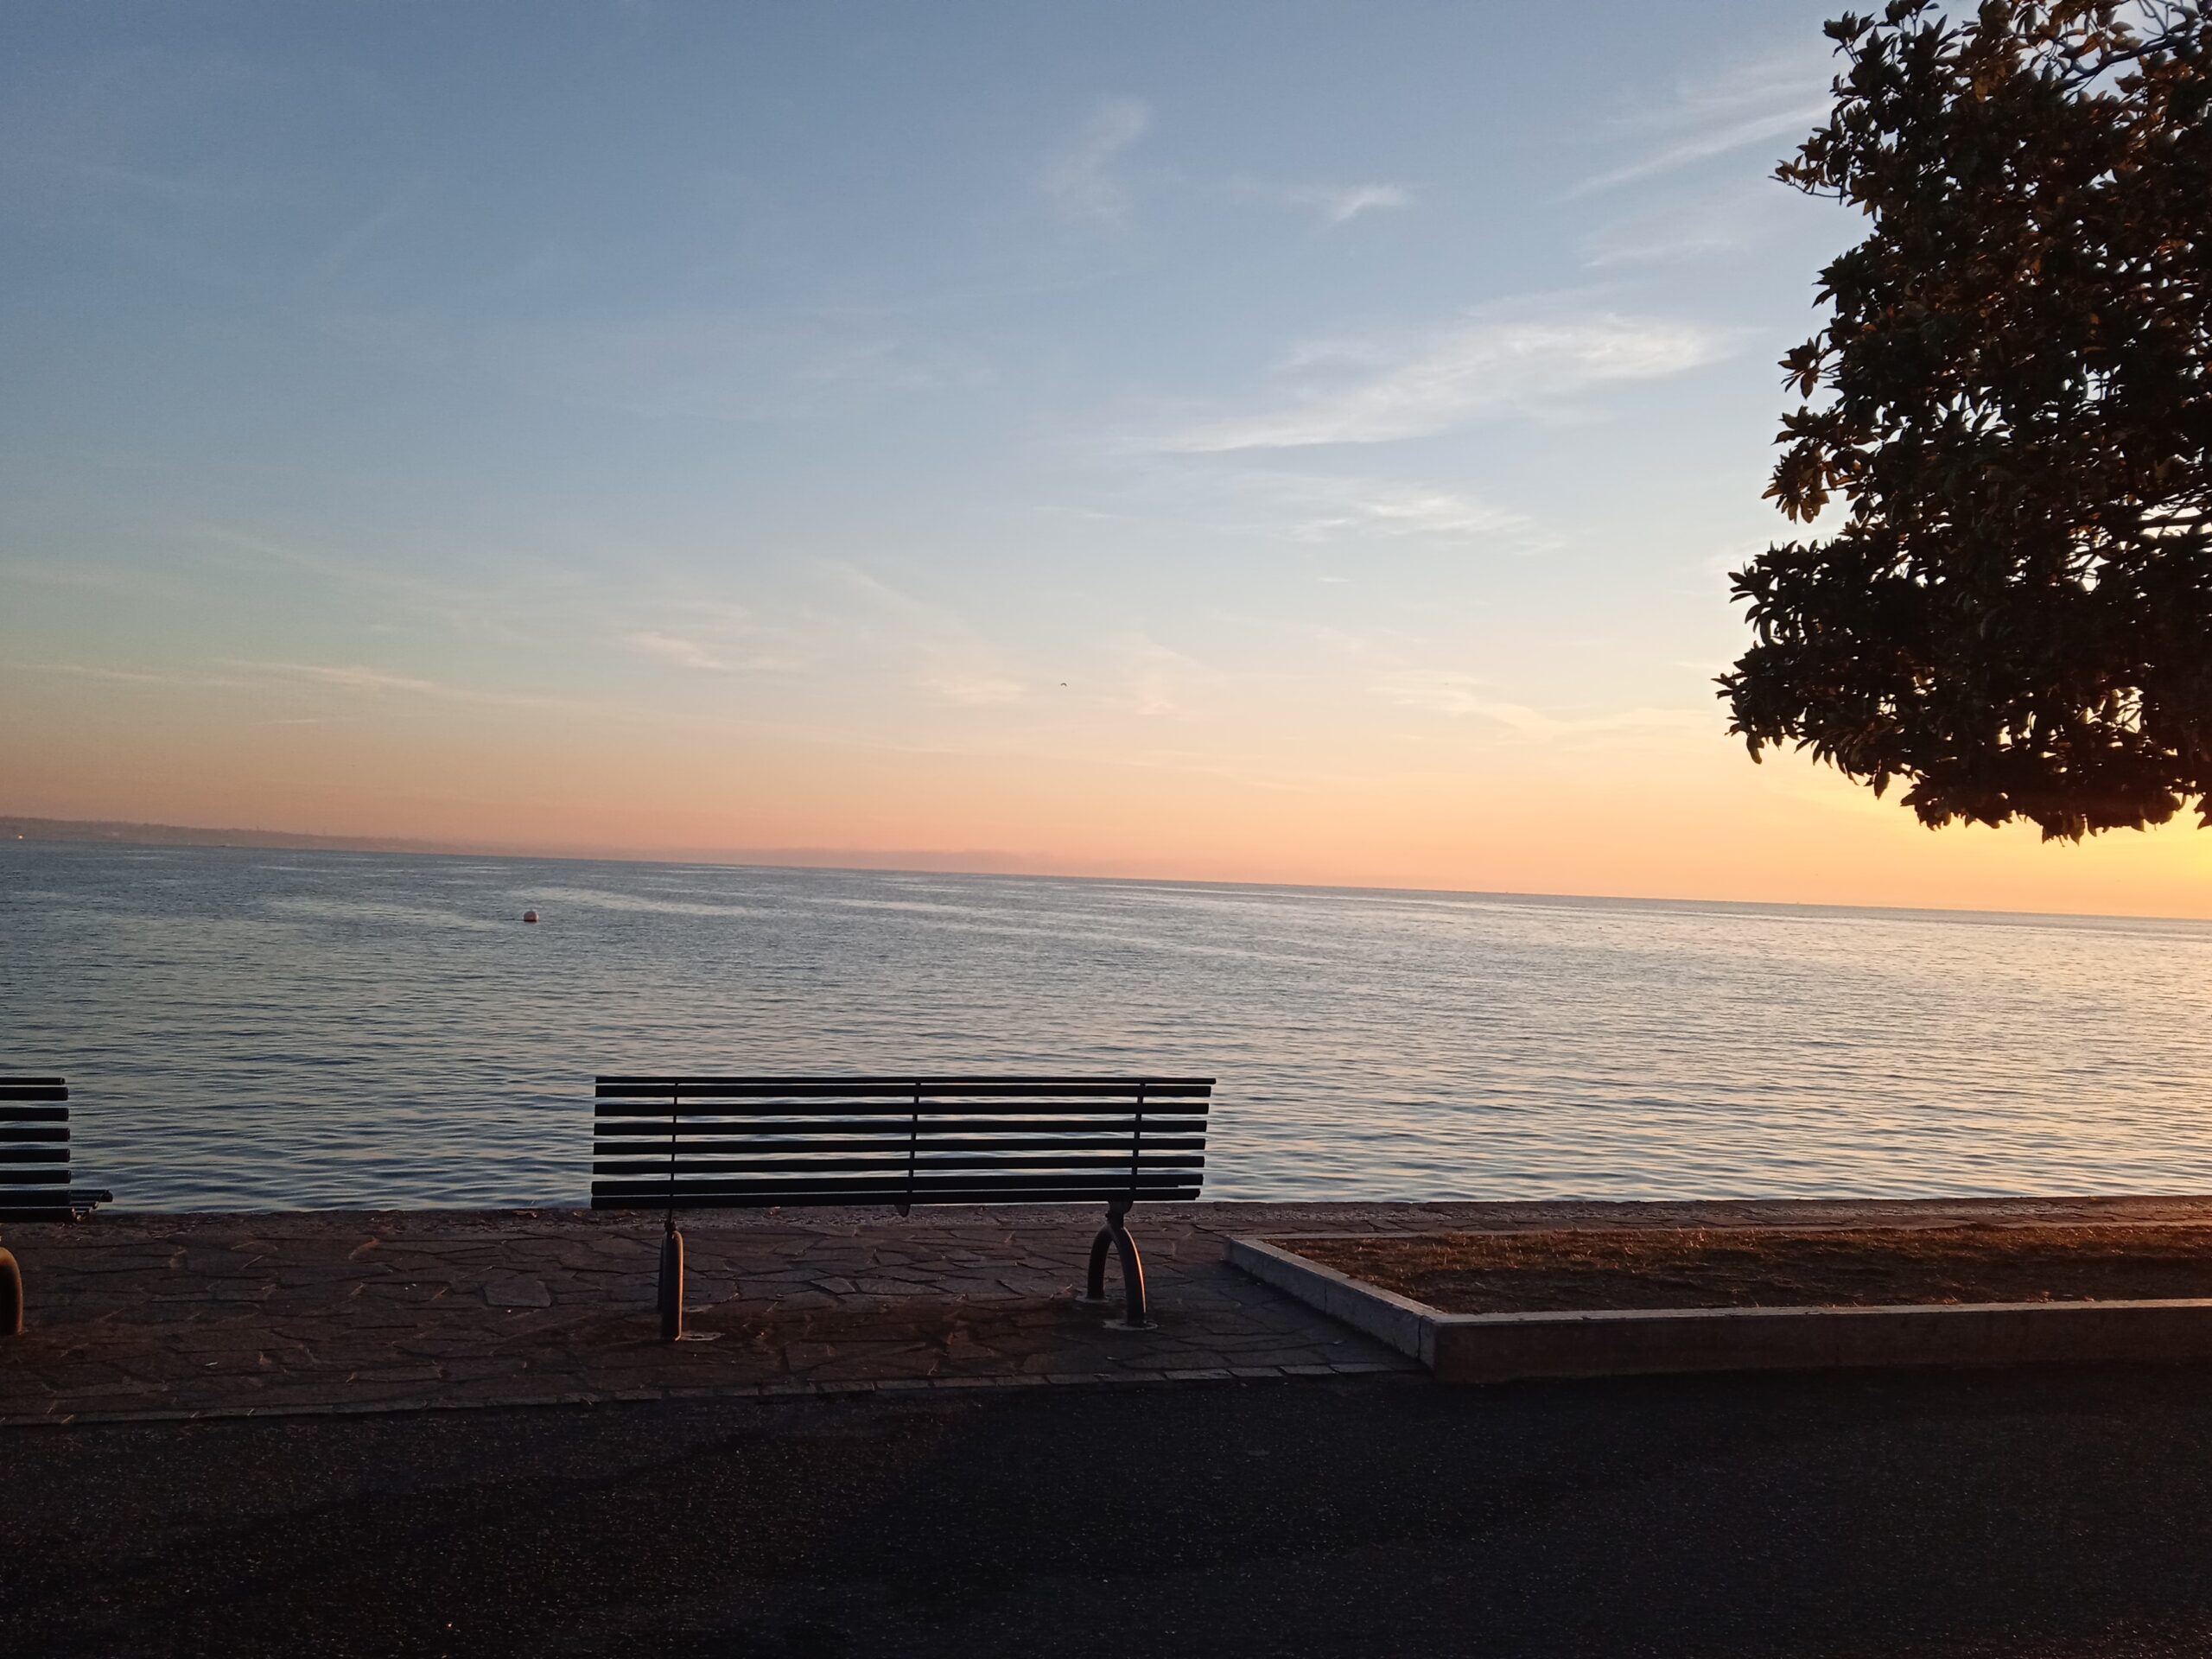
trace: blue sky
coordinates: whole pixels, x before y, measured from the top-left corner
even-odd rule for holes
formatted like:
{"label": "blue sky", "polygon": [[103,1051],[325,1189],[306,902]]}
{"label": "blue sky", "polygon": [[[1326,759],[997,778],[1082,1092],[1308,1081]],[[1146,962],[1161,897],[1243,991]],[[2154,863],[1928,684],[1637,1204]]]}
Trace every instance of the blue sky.
{"label": "blue sky", "polygon": [[[1710,681],[1741,645],[1722,573],[1780,531],[1760,496],[1783,397],[1774,359],[1811,330],[1814,273],[1858,226],[1766,178],[1825,105],[1824,4],[1455,6],[16,5],[0,24],[0,697],[12,711],[0,809],[644,848],[994,849],[1044,866],[1421,880],[1487,887],[1546,878],[1517,849],[1628,789],[1685,835],[1751,772],[1723,735]],[[1798,769],[1764,768],[1768,811],[1871,823],[1860,799]],[[1101,809],[1135,795],[1196,802],[1183,839]],[[660,816],[573,812],[593,788],[661,800]],[[1528,820],[1484,861],[1485,802],[1504,798]],[[1611,842],[1591,833],[1578,868],[1599,891]]]}

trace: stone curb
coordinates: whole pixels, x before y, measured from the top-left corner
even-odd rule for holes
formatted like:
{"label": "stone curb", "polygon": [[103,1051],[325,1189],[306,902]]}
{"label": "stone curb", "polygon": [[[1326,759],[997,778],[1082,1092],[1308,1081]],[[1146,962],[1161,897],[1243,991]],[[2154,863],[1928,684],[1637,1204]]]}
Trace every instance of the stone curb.
{"label": "stone curb", "polygon": [[[1840,1307],[1742,1308],[1453,1315],[1357,1280],[1262,1239],[1242,1236],[1229,1240],[1229,1261],[1254,1277],[1420,1360],[1441,1382],[1457,1383],[1758,1370],[1805,1370],[1932,1365],[1959,1366],[2212,1359],[2212,1299]],[[1281,1241],[1357,1236],[1340,1234],[1278,1234]]]}

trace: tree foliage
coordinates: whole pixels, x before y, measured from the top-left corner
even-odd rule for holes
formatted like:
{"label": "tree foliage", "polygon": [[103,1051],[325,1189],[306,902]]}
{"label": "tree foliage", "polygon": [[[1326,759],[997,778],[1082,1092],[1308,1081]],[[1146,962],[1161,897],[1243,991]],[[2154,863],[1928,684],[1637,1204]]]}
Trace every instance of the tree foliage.
{"label": "tree foliage", "polygon": [[1732,578],[1755,641],[1719,684],[1755,760],[1767,746],[1803,747],[1880,793],[1895,780],[1923,823],[2034,821],[2048,839],[2164,823],[2192,801],[2212,824],[2212,401],[2206,368],[2212,322],[2212,35],[2201,0],[1988,0],[1962,20],[1923,0],[1893,0],[1879,19],[1846,15],[1826,27],[1841,58],[1830,117],[1776,176],[1861,210],[1872,230],[1821,274],[1826,327],[1781,361],[1802,404],[1783,420],[1769,497],[1801,524],[1839,509],[1833,535],[1774,546]]}

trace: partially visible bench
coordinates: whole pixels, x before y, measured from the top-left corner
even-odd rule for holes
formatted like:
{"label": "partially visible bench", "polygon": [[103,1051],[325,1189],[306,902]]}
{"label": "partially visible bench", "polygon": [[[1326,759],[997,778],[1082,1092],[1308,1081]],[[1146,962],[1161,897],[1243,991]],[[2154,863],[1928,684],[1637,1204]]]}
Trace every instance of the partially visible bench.
{"label": "partially visible bench", "polygon": [[593,1208],[664,1210],[672,1254],[664,1248],[661,1309],[664,1337],[681,1334],[681,1241],[672,1221],[676,1209],[798,1205],[912,1205],[1090,1201],[1104,1203],[1108,1215],[1090,1253],[1087,1300],[1103,1302],[1105,1256],[1110,1245],[1119,1256],[1128,1325],[1148,1324],[1142,1262],[1124,1221],[1134,1203],[1197,1198],[1202,1181],[1211,1078],[603,1077],[597,1078]]}
{"label": "partially visible bench", "polygon": [[[0,1077],[0,1220],[75,1220],[88,1215],[97,1205],[112,1201],[108,1191],[71,1186],[67,1087],[60,1077]],[[20,1272],[13,1255],[0,1248],[0,1336],[21,1332],[22,1298]]]}
{"label": "partially visible bench", "polygon": [[81,1219],[99,1205],[113,1201],[108,1191],[71,1186],[68,1089],[60,1077],[0,1077],[0,1220]]}

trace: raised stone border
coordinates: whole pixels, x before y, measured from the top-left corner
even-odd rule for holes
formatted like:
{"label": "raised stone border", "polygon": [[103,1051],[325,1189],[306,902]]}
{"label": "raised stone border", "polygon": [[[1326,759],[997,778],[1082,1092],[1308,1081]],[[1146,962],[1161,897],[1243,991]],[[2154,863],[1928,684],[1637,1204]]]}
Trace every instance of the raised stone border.
{"label": "raised stone border", "polygon": [[1229,1239],[1229,1260],[1255,1277],[1422,1362],[1440,1382],[1457,1383],[1733,1370],[2212,1359],[2212,1299],[1910,1306],[1452,1314],[1360,1281],[1281,1247],[1303,1240],[1364,1235],[1301,1233]]}

